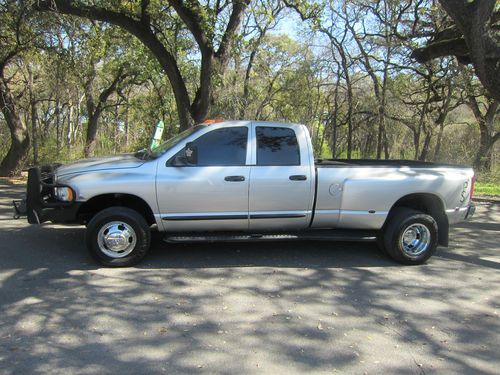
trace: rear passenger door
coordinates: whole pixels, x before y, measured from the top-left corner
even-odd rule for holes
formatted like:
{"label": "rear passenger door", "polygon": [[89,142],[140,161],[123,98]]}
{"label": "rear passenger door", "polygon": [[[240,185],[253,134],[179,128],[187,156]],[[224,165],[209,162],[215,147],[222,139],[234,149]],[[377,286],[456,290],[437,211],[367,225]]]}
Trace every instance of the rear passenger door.
{"label": "rear passenger door", "polygon": [[303,128],[299,125],[290,127],[265,126],[255,122],[252,126],[252,148],[257,151],[253,155],[253,161],[250,173],[249,206],[250,230],[268,231],[293,230],[306,228],[310,222],[313,202],[314,187],[313,183],[314,177],[309,156],[312,152],[309,147]]}

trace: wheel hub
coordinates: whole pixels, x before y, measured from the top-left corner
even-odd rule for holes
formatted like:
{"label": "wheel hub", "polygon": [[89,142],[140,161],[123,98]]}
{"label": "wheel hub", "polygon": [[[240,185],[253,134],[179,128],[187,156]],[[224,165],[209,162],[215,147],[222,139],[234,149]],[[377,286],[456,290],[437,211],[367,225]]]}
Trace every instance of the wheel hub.
{"label": "wheel hub", "polygon": [[128,245],[128,239],[125,233],[119,232],[110,232],[104,236],[104,242],[105,246],[111,250],[116,251],[123,251]]}
{"label": "wheel hub", "polygon": [[403,233],[401,237],[401,245],[403,250],[407,256],[414,258],[419,256],[425,252],[429,247],[431,240],[431,235],[429,229],[424,224],[416,223],[409,226]]}
{"label": "wheel hub", "polygon": [[128,224],[124,222],[115,222],[106,223],[106,224],[102,226],[98,234],[97,239],[98,245],[101,251],[106,255],[113,258],[122,258],[130,254],[133,250],[136,244],[137,238],[134,229]]}
{"label": "wheel hub", "polygon": [[416,240],[417,238],[417,234],[415,230],[413,229],[408,229],[404,234],[404,236],[403,241],[408,244]]}

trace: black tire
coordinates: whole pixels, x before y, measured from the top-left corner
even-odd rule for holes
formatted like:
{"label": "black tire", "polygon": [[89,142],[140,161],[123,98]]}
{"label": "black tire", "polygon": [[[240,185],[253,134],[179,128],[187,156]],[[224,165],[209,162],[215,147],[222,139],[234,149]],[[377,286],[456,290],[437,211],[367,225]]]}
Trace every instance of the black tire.
{"label": "black tire", "polygon": [[[410,265],[417,265],[425,263],[436,251],[438,244],[438,226],[433,217],[422,212],[408,208],[401,207],[394,210],[385,228],[384,237],[384,248],[388,255],[401,264]],[[414,237],[416,241],[404,241],[403,236],[408,228],[409,230],[407,234],[409,238]]]}
{"label": "black tire", "polygon": [[389,255],[385,247],[384,241],[384,237],[385,229],[384,227],[378,234],[376,239],[376,243],[377,247],[381,253],[385,255]]}
{"label": "black tire", "polygon": [[[151,237],[150,228],[143,216],[134,210],[124,207],[112,207],[103,210],[95,215],[88,223],[85,238],[87,248],[92,256],[103,265],[110,267],[125,267],[134,265],[141,261],[147,253],[150,247]],[[127,246],[120,254],[120,248],[114,250],[106,245],[105,237],[106,231],[114,230],[120,236],[119,241],[128,241],[129,245],[125,242],[117,245]],[[103,229],[103,233],[99,235],[100,230]]]}

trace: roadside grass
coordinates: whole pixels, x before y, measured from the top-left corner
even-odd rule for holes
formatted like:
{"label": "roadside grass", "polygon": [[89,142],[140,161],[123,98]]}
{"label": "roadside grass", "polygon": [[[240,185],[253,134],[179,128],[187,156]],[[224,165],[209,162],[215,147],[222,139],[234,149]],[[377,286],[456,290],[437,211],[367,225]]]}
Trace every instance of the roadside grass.
{"label": "roadside grass", "polygon": [[476,182],[474,186],[474,196],[495,196],[500,197],[500,184],[492,183],[486,183]]}

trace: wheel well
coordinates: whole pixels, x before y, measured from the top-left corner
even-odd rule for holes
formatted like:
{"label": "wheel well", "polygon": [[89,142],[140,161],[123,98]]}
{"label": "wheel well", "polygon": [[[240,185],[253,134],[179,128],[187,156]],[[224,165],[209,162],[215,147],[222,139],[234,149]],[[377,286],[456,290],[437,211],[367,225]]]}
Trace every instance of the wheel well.
{"label": "wheel well", "polygon": [[85,224],[89,222],[95,214],[107,208],[116,206],[127,207],[136,211],[143,216],[149,225],[156,223],[153,212],[148,204],[142,199],[134,195],[118,193],[113,193],[111,194],[105,194],[94,197],[83,203],[78,212],[78,217],[81,223]]}
{"label": "wheel well", "polygon": [[405,207],[414,209],[425,213],[433,217],[436,221],[438,225],[438,243],[443,246],[448,246],[448,239],[449,225],[443,202],[439,197],[433,194],[425,193],[418,193],[407,195],[399,199],[390,209],[386,223],[396,207]]}

